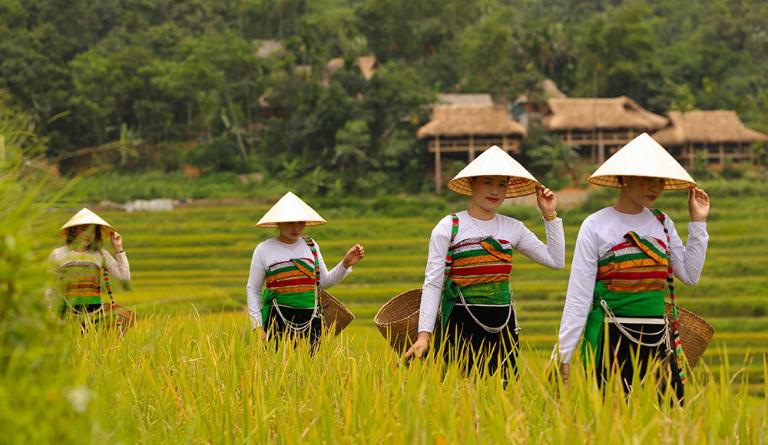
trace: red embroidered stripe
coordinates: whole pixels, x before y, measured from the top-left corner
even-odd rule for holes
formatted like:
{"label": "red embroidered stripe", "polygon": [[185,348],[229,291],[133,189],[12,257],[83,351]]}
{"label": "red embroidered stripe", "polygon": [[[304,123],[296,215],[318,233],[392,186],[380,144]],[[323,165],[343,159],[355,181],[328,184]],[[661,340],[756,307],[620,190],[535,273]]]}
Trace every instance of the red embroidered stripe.
{"label": "red embroidered stripe", "polygon": [[313,285],[315,282],[314,278],[298,278],[294,279],[289,279],[279,280],[272,283],[272,287],[281,287],[301,285]]}
{"label": "red embroidered stripe", "polygon": [[667,276],[666,272],[661,271],[653,272],[641,272],[623,271],[615,271],[609,272],[597,278],[600,280],[606,280],[614,278],[625,279],[657,279],[664,280]]}
{"label": "red embroidered stripe", "polygon": [[509,274],[512,269],[512,265],[508,264],[501,264],[497,265],[486,265],[480,266],[458,267],[451,268],[451,276],[483,275],[500,274]]}

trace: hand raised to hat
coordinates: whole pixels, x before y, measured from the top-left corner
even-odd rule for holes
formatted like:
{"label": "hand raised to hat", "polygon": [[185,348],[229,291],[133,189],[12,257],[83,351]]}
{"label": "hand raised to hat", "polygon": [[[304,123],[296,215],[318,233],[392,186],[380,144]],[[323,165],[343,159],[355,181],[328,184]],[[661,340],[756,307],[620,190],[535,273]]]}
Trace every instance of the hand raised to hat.
{"label": "hand raised to hat", "polygon": [[541,186],[536,189],[537,204],[542,214],[545,218],[554,214],[556,210],[556,198],[554,193],[548,188]]}
{"label": "hand raised to hat", "polygon": [[117,253],[123,252],[123,241],[121,235],[117,232],[112,230],[111,235],[111,241],[114,248]]}
{"label": "hand raised to hat", "polygon": [[688,201],[690,220],[702,222],[706,221],[710,208],[710,200],[708,194],[700,188],[695,188],[690,190],[689,191],[689,197]]}
{"label": "hand raised to hat", "polygon": [[344,267],[347,268],[352,267],[362,259],[364,258],[365,254],[363,246],[359,244],[354,244],[344,256],[343,263]]}

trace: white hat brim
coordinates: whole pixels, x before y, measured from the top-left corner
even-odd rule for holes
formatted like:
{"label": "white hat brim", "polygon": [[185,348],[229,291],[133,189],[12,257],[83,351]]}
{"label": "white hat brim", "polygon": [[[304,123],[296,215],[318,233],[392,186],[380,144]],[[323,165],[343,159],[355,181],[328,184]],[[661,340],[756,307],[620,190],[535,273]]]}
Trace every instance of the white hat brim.
{"label": "white hat brim", "polygon": [[590,183],[601,186],[617,188],[622,187],[617,177],[628,176],[661,178],[665,180],[665,190],[673,190],[688,189],[696,187],[695,181],[671,154],[646,133],[643,133],[624,146],[603,163],[589,178]]}
{"label": "white hat brim", "polygon": [[267,212],[258,222],[256,226],[267,228],[271,228],[278,227],[278,223],[297,222],[305,222],[307,226],[313,226],[325,224],[328,222],[323,218],[312,208],[297,196],[289,191],[276,203]]}
{"label": "white hat brim", "polygon": [[448,188],[457,193],[468,196],[472,196],[471,178],[482,176],[503,176],[510,177],[505,197],[509,198],[529,195],[535,193],[537,188],[542,186],[538,180],[518,162],[502,149],[494,145],[486,150],[463,169],[448,183]]}
{"label": "white hat brim", "polygon": [[92,224],[100,226],[102,233],[102,238],[107,240],[114,230],[110,224],[93,212],[87,208],[83,208],[67,221],[59,230],[59,235],[65,237],[67,236],[69,228],[80,225],[87,225]]}

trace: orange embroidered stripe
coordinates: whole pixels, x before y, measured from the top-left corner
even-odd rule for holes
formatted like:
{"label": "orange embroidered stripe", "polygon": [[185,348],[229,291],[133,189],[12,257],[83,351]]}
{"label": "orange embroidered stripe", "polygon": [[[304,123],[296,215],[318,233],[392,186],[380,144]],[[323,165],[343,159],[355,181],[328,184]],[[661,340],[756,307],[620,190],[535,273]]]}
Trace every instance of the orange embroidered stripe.
{"label": "orange embroidered stripe", "polygon": [[297,261],[293,261],[299,271],[306,276],[312,278],[316,277],[315,276],[314,270],[308,268],[303,265]]}
{"label": "orange embroidered stripe", "polygon": [[284,272],[275,275],[267,276],[266,281],[269,284],[281,280],[306,276],[307,275],[298,270],[292,270]]}
{"label": "orange embroidered stripe", "polygon": [[641,259],[607,264],[598,268],[598,274],[603,274],[611,271],[637,267],[644,267],[643,271],[653,269],[666,270],[667,266],[663,265],[659,265],[659,263],[652,259],[647,258],[645,259]]}
{"label": "orange embroidered stripe", "polygon": [[509,264],[498,261],[498,258],[492,255],[484,255],[482,256],[476,256],[460,258],[453,261],[452,266],[455,267],[460,267],[465,265],[488,264]]}
{"label": "orange embroidered stripe", "polygon": [[310,285],[311,286],[304,285],[300,286],[288,286],[269,289],[273,292],[278,293],[276,294],[295,293],[310,292],[314,292],[316,286]]}
{"label": "orange embroidered stripe", "polygon": [[485,276],[474,277],[466,278],[457,278],[453,277],[452,280],[457,284],[462,287],[480,284],[488,283],[501,282],[505,282],[509,280],[509,275],[487,275]]}
{"label": "orange embroidered stripe", "polygon": [[485,241],[481,242],[482,247],[492,255],[509,263],[513,263],[513,257],[511,254],[507,254],[503,252],[498,250],[493,246],[489,243]]}
{"label": "orange embroidered stripe", "polygon": [[634,232],[630,231],[627,235],[632,238],[636,245],[640,249],[649,256],[654,259],[658,262],[666,262],[667,258],[662,257],[659,253],[649,246],[645,244],[646,241],[640,237]]}
{"label": "orange embroidered stripe", "polygon": [[664,285],[651,284],[643,285],[634,284],[630,285],[626,284],[622,285],[606,283],[606,287],[609,291],[614,292],[629,292],[633,293],[649,291],[660,291],[664,289]]}
{"label": "orange embroidered stripe", "polygon": [[98,289],[79,289],[77,290],[67,290],[65,294],[69,297],[74,297],[95,296],[100,296],[100,293]]}

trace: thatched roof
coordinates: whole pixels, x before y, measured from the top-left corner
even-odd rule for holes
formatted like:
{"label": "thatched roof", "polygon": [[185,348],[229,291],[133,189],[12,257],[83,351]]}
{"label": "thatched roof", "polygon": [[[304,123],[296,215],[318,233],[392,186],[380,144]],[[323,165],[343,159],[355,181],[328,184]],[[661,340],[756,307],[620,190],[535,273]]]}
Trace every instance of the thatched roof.
{"label": "thatched roof", "polygon": [[457,106],[462,107],[477,106],[488,107],[493,106],[493,101],[490,94],[438,94],[438,104],[445,106]]}
{"label": "thatched roof", "polygon": [[563,98],[567,97],[565,93],[561,91],[555,82],[548,78],[538,82],[536,87],[537,91],[534,92],[528,91],[521,94],[515,99],[514,103],[525,103],[531,100],[531,95],[535,98],[541,98],[545,100],[552,98]]}
{"label": "thatched roof", "polygon": [[561,90],[559,88],[555,82],[551,79],[547,78],[539,82],[539,87],[547,98],[563,98],[567,97],[565,93]]}
{"label": "thatched roof", "polygon": [[433,108],[432,120],[420,128],[416,134],[419,139],[437,136],[499,135],[511,135],[524,136],[527,132],[523,126],[511,119],[505,107],[496,105],[488,106],[442,106],[438,105]]}
{"label": "thatched roof", "polygon": [[[362,56],[357,58],[356,63],[363,76],[366,80],[370,80],[373,76],[378,68],[378,61],[375,55],[369,55],[367,56]],[[344,59],[340,57],[336,57],[329,60],[326,65],[326,69],[330,74],[344,67],[345,63]]]}
{"label": "thatched roof", "polygon": [[731,110],[709,110],[705,111],[695,111],[685,112],[673,111],[668,113],[670,122],[668,126],[653,134],[653,138],[663,146],[683,145],[687,143],[749,143],[761,141],[768,141],[768,135],[759,132],[745,127],[736,112]]}
{"label": "thatched roof", "polygon": [[549,131],[574,129],[587,130],[596,129],[619,129],[623,128],[647,131],[660,129],[666,125],[667,119],[644,109],[633,100],[625,96],[613,98],[552,98],[547,101],[548,111],[542,120]]}

